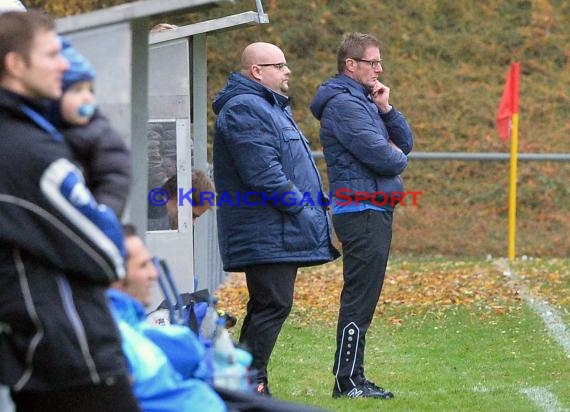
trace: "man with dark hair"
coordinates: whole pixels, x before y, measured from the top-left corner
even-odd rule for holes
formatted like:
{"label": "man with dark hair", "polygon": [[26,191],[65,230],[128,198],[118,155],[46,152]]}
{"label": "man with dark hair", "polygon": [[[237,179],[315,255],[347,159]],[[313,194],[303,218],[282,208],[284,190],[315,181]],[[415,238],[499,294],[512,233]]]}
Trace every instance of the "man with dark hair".
{"label": "man with dark hair", "polygon": [[132,393],[118,332],[107,305],[105,291],[112,282],[124,276],[123,258],[124,248],[122,232],[115,215],[109,208],[97,204],[86,187],[80,171],[71,161],[71,153],[62,136],[45,118],[46,100],[60,98],[62,91],[61,79],[69,65],[60,53],[60,42],[56,34],[53,21],[44,13],[34,10],[26,12],[13,11],[0,14],[0,332],[0,384],[9,385],[16,409],[26,411],[55,411],[70,410],[93,411],[139,411],[138,405]]}
{"label": "man with dark hair", "polygon": [[[338,74],[320,86],[311,104],[311,112],[321,122],[320,137],[327,166],[330,186],[333,193],[350,190],[351,201],[333,199],[333,224],[343,250],[343,287],[337,327],[337,343],[333,371],[335,378],[333,397],[347,396],[352,398],[365,397],[387,399],[394,397],[392,393],[377,386],[365,377],[364,368],[365,335],[371,323],[382,288],[391,244],[393,210],[404,187],[400,175],[408,165],[407,154],[412,150],[413,140],[412,132],[404,116],[389,104],[390,89],[377,79],[383,71],[378,39],[369,34],[351,33],[345,36],[337,52]],[[368,193],[368,200],[355,199],[356,194]]]}

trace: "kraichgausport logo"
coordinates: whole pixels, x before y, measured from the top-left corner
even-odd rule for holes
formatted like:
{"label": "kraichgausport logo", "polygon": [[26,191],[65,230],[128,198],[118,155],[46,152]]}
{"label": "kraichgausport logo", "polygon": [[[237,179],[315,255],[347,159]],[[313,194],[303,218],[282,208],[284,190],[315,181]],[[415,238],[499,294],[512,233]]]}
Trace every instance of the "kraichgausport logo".
{"label": "kraichgausport logo", "polygon": [[[308,192],[285,191],[279,194],[253,191],[229,193],[225,192],[217,193],[209,191],[200,192],[197,201],[192,197],[196,197],[195,188],[188,190],[179,187],[176,202],[177,206],[201,206],[205,205],[212,206],[249,206],[253,207],[260,206],[282,206],[289,207],[298,205],[309,206],[357,206],[363,203],[369,203],[379,207],[388,206],[393,207],[397,204],[404,206],[418,206],[418,196],[422,195],[422,191],[396,191],[388,193],[381,191],[372,192],[360,191],[353,191],[347,188],[342,188],[334,192],[325,193],[320,191],[315,195]],[[169,202],[171,197],[168,191],[163,188],[152,188],[148,194],[148,202],[154,206],[164,206]]]}

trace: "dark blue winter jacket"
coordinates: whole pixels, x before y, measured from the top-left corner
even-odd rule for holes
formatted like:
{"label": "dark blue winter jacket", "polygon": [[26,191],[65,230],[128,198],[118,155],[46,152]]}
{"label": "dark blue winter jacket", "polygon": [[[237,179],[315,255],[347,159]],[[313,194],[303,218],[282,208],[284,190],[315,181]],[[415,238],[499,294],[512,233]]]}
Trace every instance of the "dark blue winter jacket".
{"label": "dark blue winter jacket", "polygon": [[[329,79],[320,86],[310,106],[312,113],[321,123],[320,137],[327,165],[330,187],[333,194],[340,190],[345,195],[351,193],[353,198],[356,192],[378,193],[377,202],[382,204],[385,209],[393,209],[391,202],[384,203],[385,197],[398,199],[398,195],[392,196],[395,192],[403,192],[403,183],[400,175],[408,164],[407,154],[412,150],[413,142],[412,132],[404,116],[394,108],[382,115],[369,95],[368,91],[362,84],[342,74]],[[390,139],[401,151],[389,145]]]}
{"label": "dark blue winter jacket", "polygon": [[217,194],[218,237],[224,269],[238,271],[247,266],[264,263],[297,263],[301,266],[320,264],[339,257],[331,242],[331,224],[324,205],[321,180],[306,139],[294,121],[289,104],[289,99],[238,73],[232,73],[226,85],[215,98],[213,109],[217,115],[214,145],[214,177]]}

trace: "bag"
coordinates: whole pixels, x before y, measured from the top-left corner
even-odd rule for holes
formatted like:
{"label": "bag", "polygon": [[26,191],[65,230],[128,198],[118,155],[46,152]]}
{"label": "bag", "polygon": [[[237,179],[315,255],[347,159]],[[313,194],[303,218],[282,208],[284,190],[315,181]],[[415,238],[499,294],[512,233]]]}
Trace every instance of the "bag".
{"label": "bag", "polygon": [[152,324],[159,326],[172,324],[185,326],[192,330],[204,347],[204,361],[195,373],[195,377],[202,379],[211,385],[246,392],[251,391],[252,377],[256,374],[250,368],[252,361],[252,357],[250,353],[240,348],[236,348],[229,335],[227,328],[236,325],[237,319],[225,312],[216,309],[216,299],[205,289],[190,293],[179,294],[167,264],[164,260],[153,258],[153,262],[159,273],[158,281],[165,298],[154,311],[147,315],[147,320]]}
{"label": "bag", "polygon": [[[198,335],[211,298],[209,291],[206,288],[192,293],[184,293],[180,294],[176,304],[172,305],[172,303],[166,299],[161,302],[154,311],[148,314],[148,318],[151,323],[160,326],[170,324],[179,324],[188,326],[192,331]],[[181,305],[182,310],[178,310]]]}
{"label": "bag", "polygon": [[218,316],[224,320],[226,328],[232,327],[237,323],[237,319],[229,313],[219,310],[214,309],[216,302],[215,297],[211,296],[207,289],[198,290],[192,293],[179,293],[167,263],[164,259],[153,258],[153,262],[159,273],[158,281],[165,298],[154,311],[148,314],[148,320],[153,324],[157,325],[176,324],[188,326],[196,335],[201,336],[201,329],[203,321],[208,312],[208,306],[213,311],[215,310]]}

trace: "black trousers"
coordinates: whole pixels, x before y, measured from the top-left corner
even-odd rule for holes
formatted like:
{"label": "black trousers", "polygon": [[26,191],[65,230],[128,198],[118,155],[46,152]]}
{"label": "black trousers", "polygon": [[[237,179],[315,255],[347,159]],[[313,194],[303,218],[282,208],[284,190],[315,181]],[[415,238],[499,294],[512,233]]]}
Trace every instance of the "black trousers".
{"label": "black trousers", "polygon": [[382,288],[391,244],[393,213],[389,212],[368,210],[361,212],[333,215],[333,223],[335,231],[342,245],[343,255],[343,276],[344,282],[340,300],[340,306],[337,327],[337,344],[333,367],[336,383],[341,390],[354,385],[364,376],[364,354],[366,333],[371,323]]}
{"label": "black trousers", "polygon": [[247,304],[247,312],[242,327],[239,342],[247,347],[253,357],[252,368],[258,371],[258,382],[267,382],[267,365],[281,329],[292,308],[295,282],[298,268],[298,264],[280,263],[274,264],[264,264],[252,266],[245,269],[249,300]]}
{"label": "black trousers", "polygon": [[140,410],[137,400],[134,396],[128,376],[118,376],[112,378],[108,378],[103,382],[97,385],[75,386],[55,391],[43,392],[10,392],[17,412],[66,412],[70,411],[93,412],[139,412]]}

